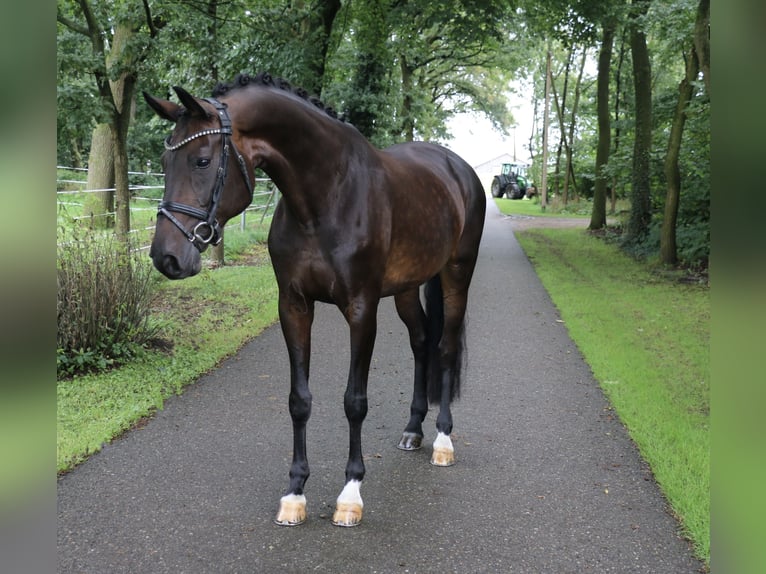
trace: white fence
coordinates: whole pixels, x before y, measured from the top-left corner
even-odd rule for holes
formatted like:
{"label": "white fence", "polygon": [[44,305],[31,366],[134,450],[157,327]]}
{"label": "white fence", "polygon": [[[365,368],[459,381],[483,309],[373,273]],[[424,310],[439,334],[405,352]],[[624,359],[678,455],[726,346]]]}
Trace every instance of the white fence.
{"label": "white fence", "polygon": [[[161,199],[157,197],[147,197],[141,193],[150,190],[164,190],[164,184],[130,184],[129,188],[131,197],[131,228],[129,232],[141,238],[140,245],[135,248],[136,251],[148,249],[155,226],[157,207]],[[91,222],[97,217],[114,217],[116,212],[93,214],[82,214],[82,194],[98,193],[110,191],[114,192],[115,188],[97,189],[86,189],[86,182],[79,179],[57,179],[57,211],[60,215],[63,209],[67,213],[66,218],[74,223],[83,222]],[[263,223],[276,204],[279,192],[273,182],[268,178],[256,178],[254,184],[253,202],[237,219],[233,219],[226,225],[226,229],[237,227],[244,232],[246,227],[248,214],[260,213],[259,224]],[[134,180],[142,178],[163,180],[165,174],[148,172],[129,172],[129,178]],[[58,165],[56,170],[66,170],[72,172],[87,172],[87,168],[72,168]],[[147,226],[145,218],[133,217],[133,213],[148,212],[152,213]],[[70,215],[70,211],[80,212],[80,215]],[[148,239],[143,239],[143,235],[147,235]],[[140,219],[140,226],[135,226]]]}

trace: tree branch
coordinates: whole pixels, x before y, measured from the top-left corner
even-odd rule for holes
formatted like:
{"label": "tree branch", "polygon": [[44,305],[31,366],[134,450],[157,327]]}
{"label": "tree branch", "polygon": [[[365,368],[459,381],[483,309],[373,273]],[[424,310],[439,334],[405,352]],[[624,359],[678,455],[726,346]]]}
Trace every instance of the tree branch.
{"label": "tree branch", "polygon": [[73,20],[68,18],[62,14],[59,8],[57,8],[57,21],[71,30],[82,35],[89,36],[89,30],[85,27],[80,25]]}

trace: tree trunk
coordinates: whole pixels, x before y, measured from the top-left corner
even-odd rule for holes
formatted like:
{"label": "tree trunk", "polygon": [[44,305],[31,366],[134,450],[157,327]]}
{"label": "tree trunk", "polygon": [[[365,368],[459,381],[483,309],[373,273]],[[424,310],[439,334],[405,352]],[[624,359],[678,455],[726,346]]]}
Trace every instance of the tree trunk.
{"label": "tree trunk", "polygon": [[694,35],[694,44],[705,86],[706,92],[710,100],[710,0],[700,0],[697,13]]}
{"label": "tree trunk", "polygon": [[566,174],[563,191],[565,206],[569,198],[569,185],[570,179],[576,201],[577,195],[577,189],[574,171],[573,160],[573,149],[576,123],[581,91],[581,85],[587,54],[587,48],[584,46],[578,74],[575,85],[574,98],[572,105],[569,127],[569,133],[567,138],[566,155]]}
{"label": "tree trunk", "polygon": [[[564,147],[568,147],[567,145],[564,125],[562,105],[559,101],[555,83],[551,77],[550,82],[551,94],[559,124],[559,129],[560,137],[556,152],[556,158],[554,170],[554,179],[553,192],[556,197],[559,193],[561,155]],[[566,205],[566,198],[564,198],[564,202]]]}
{"label": "tree trunk", "polygon": [[[625,50],[625,30],[621,36],[617,68],[615,72],[615,90],[614,113],[615,130],[614,137],[614,148],[613,153],[617,155],[621,142],[621,131],[619,122],[620,112],[620,106],[622,101],[622,71],[624,62]],[[613,175],[611,190],[611,200],[610,213],[614,215],[616,213],[617,189],[617,177]]]}
{"label": "tree trunk", "polygon": [[[115,79],[109,81],[114,106],[113,110],[112,129],[114,140],[115,193],[116,229],[117,235],[122,239],[127,240],[130,227],[130,194],[128,172],[127,138],[133,109],[133,99],[136,83],[136,75],[134,71],[125,70]],[[111,48],[106,60],[108,69],[112,68],[125,60],[129,43],[135,32],[134,25],[123,23],[115,26],[114,34]]]}
{"label": "tree trunk", "polygon": [[120,239],[127,241],[130,229],[130,195],[128,171],[127,136],[129,121],[129,110],[119,114],[118,123],[118,128],[114,136],[115,197],[116,226],[115,231]]}
{"label": "tree trunk", "polygon": [[84,215],[90,215],[92,226],[99,229],[112,228],[114,224],[114,193],[115,177],[114,154],[114,142],[111,126],[105,123],[96,125],[92,132],[91,147],[88,162],[87,190],[100,190],[92,192],[87,195],[84,207]]}
{"label": "tree trunk", "polygon": [[607,178],[603,171],[609,160],[611,141],[611,133],[609,99],[609,85],[611,66],[611,58],[617,21],[613,18],[608,18],[603,24],[602,41],[598,59],[597,92],[598,142],[597,144],[595,171],[596,175],[591,219],[588,228],[592,230],[601,229],[606,226],[606,200]]}
{"label": "tree trunk", "polygon": [[[567,60],[565,65],[564,80],[561,101],[559,100],[555,85],[551,77],[551,83],[552,97],[555,105],[559,126],[560,139],[557,150],[554,175],[554,191],[558,196],[561,179],[561,154],[565,149],[569,154],[569,145],[566,138],[566,129],[564,115],[568,90],[569,77],[574,51],[574,45],[572,45],[567,56]],[[566,182],[569,173],[565,170],[564,177],[564,188],[567,189]],[[564,191],[563,200],[565,206],[567,203],[566,191]]]}
{"label": "tree trunk", "polygon": [[652,133],[651,84],[651,67],[642,20],[649,8],[650,0],[633,0],[630,20],[630,41],[633,64],[633,76],[635,99],[635,138],[633,151],[631,209],[626,238],[626,243],[639,243],[646,235],[651,219],[651,198],[650,157]]}
{"label": "tree trunk", "polygon": [[544,99],[543,127],[542,146],[542,163],[541,186],[541,210],[545,211],[547,204],[548,146],[549,113],[550,109],[551,73],[551,57],[550,46],[546,53],[545,95]]}
{"label": "tree trunk", "polygon": [[406,141],[410,142],[414,140],[414,123],[412,107],[413,73],[413,69],[407,64],[407,60],[405,56],[401,54],[400,59],[400,64],[402,80],[402,91],[403,95],[401,112],[400,116],[402,119],[402,133]]}
{"label": "tree trunk", "polygon": [[667,183],[666,200],[660,238],[660,258],[662,263],[672,265],[677,264],[676,226],[680,200],[681,182],[679,164],[679,158],[682,141],[683,131],[686,119],[686,110],[693,94],[693,83],[699,72],[699,62],[693,45],[686,60],[685,76],[678,86],[679,96],[670,133],[667,154],[665,159],[664,170]]}
{"label": "tree trunk", "polygon": [[320,96],[322,91],[328,49],[334,20],[341,6],[340,0],[319,0],[311,2],[311,6],[307,6],[308,2],[304,0],[295,0],[290,8],[300,11],[305,11],[306,15],[301,24],[300,37],[306,48],[304,52],[305,64],[309,77],[304,80],[303,87],[313,95]]}
{"label": "tree trunk", "polygon": [[[316,66],[314,70],[315,75],[319,78],[319,88],[322,89],[324,85],[324,75],[332,30],[335,18],[341,7],[341,0],[318,0],[318,6],[315,10],[318,15],[321,27],[323,32],[319,40],[319,44],[318,48],[319,56],[316,61]],[[321,95],[321,91],[316,92]]]}
{"label": "tree trunk", "polygon": [[532,130],[529,134],[529,155],[531,163],[534,164],[535,158],[535,139],[538,117],[538,109],[539,99],[536,94],[536,89],[534,85],[534,79],[531,92],[533,96]]}

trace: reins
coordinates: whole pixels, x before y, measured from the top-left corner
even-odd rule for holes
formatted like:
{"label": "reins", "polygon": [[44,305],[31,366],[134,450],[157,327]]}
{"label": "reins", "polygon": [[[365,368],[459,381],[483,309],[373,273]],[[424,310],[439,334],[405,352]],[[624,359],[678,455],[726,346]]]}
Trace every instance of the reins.
{"label": "reins", "polygon": [[[212,98],[205,99],[216,108],[221,124],[220,128],[203,130],[190,136],[175,144],[169,144],[170,136],[165,140],[164,144],[166,151],[176,151],[197,138],[209,135],[221,134],[222,138],[222,147],[220,161],[208,211],[184,204],[163,200],[158,207],[158,214],[162,214],[171,221],[200,252],[204,251],[209,244],[218,245],[222,239],[221,229],[215,217],[227,176],[229,149],[232,148],[237,158],[244,181],[250,194],[251,202],[253,195],[253,186],[247,171],[245,160],[231,140],[232,130],[231,120],[226,109],[226,105]],[[190,230],[186,229],[182,223],[171,212],[186,214],[201,221]]]}

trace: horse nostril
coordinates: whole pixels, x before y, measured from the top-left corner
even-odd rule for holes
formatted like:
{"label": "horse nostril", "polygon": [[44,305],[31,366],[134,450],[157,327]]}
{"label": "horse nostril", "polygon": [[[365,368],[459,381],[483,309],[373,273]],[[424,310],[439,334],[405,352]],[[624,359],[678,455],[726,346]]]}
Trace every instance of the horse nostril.
{"label": "horse nostril", "polygon": [[163,255],[160,253],[151,253],[152,259],[157,270],[170,279],[177,279],[181,277],[182,273],[181,266],[177,258],[173,255],[167,254]]}
{"label": "horse nostril", "polygon": [[182,270],[177,258],[172,255],[165,255],[162,259],[162,267],[160,270],[168,277],[172,279],[179,278],[182,274]]}

